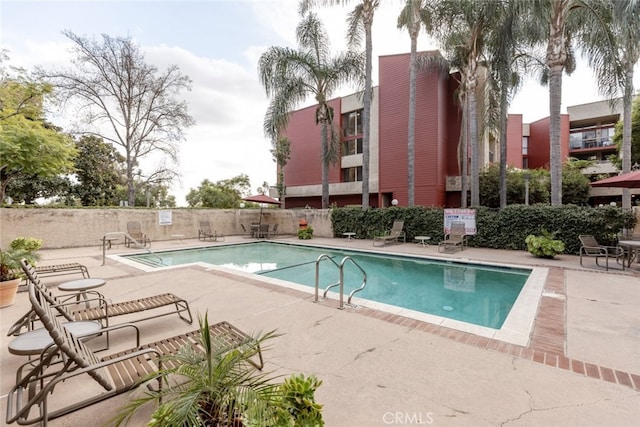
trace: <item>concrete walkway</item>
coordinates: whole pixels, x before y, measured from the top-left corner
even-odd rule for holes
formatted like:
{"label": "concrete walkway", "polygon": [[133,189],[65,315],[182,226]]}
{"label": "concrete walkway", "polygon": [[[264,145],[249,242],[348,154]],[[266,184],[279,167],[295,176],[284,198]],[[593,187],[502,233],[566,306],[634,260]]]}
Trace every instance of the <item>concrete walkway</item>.
{"label": "concrete walkway", "polygon": [[[101,247],[43,250],[41,263],[78,262],[87,265],[92,276],[106,278],[108,284],[99,290],[115,302],[163,292],[173,292],[188,300],[194,315],[208,313],[210,322],[226,320],[249,333],[275,329],[283,335],[271,341],[271,348],[265,352],[266,370],[285,375],[292,372],[314,373],[324,382],[315,396],[324,406],[326,426],[440,425],[445,426],[636,426],[640,417],[640,265],[634,264],[631,271],[580,269],[577,257],[564,255],[555,260],[543,262],[525,252],[499,251],[471,248],[452,254],[439,254],[434,246],[423,247],[412,243],[373,248],[370,241],[314,238],[309,243],[469,260],[549,267],[550,271],[528,346],[518,346],[368,308],[339,310],[332,299],[315,305],[310,294],[266,284],[252,276],[198,266],[181,267],[148,274],[108,258],[103,267]],[[8,354],[6,330],[29,306],[27,293],[19,293],[15,305],[0,310],[1,327],[0,404],[4,423],[7,393],[15,381],[15,370],[25,358]],[[50,426],[104,426],[130,396],[120,396],[55,420]],[[196,328],[172,316],[140,322],[142,341],[148,342]],[[70,398],[96,389],[93,380],[84,377],[66,390],[61,388],[53,394]],[[153,243],[153,250],[182,248],[204,244],[194,240]],[[131,346],[130,336],[113,334],[111,352]],[[45,278],[45,283],[53,285],[75,276]],[[133,421],[128,425],[144,425],[149,413]],[[113,254],[135,251],[120,247],[107,252]],[[226,243],[243,238],[228,238]]]}

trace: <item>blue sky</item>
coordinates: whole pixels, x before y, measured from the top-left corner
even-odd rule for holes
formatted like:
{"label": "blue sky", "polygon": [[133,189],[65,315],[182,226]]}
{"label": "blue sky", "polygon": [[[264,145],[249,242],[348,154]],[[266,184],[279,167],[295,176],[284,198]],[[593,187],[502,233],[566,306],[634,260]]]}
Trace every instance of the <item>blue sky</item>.
{"label": "blue sky", "polygon": [[[186,193],[206,179],[213,181],[228,179],[244,172],[250,176],[253,191],[264,183],[275,184],[275,165],[269,152],[270,144],[262,133],[262,123],[268,100],[257,78],[257,62],[262,52],[274,45],[295,47],[295,28],[298,21],[296,0],[205,0],[57,1],[1,0],[0,5],[0,42],[3,49],[9,49],[10,63],[30,69],[36,65],[70,67],[69,40],[60,33],[67,29],[78,35],[97,37],[104,33],[112,37],[131,37],[141,48],[147,61],[162,70],[171,64],[179,65],[181,71],[193,80],[192,91],[184,94],[196,123],[186,134],[186,141],[181,145],[180,164],[181,181],[172,190],[182,206]],[[410,52],[408,33],[396,29],[396,17],[404,2],[400,0],[387,0],[376,13],[374,21],[374,84],[377,84],[377,56]],[[532,121],[548,116],[548,91],[531,80],[513,102],[511,112],[524,114],[524,121]],[[590,71],[584,66],[563,81],[563,113],[567,106],[601,99],[596,90]],[[347,8],[326,8],[318,11],[329,33],[334,51],[344,50],[345,19]],[[438,48],[423,34],[419,40],[419,49]],[[62,113],[49,119],[64,127],[71,119]],[[640,70],[636,69],[636,88],[640,87]]]}

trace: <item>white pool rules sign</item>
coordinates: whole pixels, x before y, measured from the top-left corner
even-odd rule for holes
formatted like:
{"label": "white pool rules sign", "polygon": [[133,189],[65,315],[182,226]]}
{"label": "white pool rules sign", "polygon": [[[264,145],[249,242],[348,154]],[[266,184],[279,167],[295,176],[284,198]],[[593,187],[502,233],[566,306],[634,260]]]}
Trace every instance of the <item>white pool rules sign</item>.
{"label": "white pool rules sign", "polygon": [[476,227],[476,213],[474,209],[444,209],[444,228],[445,234],[449,233],[452,222],[465,222],[465,231],[467,235],[475,235],[477,230]]}

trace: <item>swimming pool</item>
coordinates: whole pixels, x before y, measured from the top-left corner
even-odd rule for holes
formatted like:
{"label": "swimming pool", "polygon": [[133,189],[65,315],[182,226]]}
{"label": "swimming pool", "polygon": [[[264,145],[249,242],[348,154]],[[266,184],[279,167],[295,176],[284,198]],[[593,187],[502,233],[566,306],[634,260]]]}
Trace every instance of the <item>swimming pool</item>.
{"label": "swimming pool", "polygon": [[[280,282],[293,282],[313,292],[315,281],[315,264],[320,254],[326,254],[338,263],[346,256],[350,256],[367,274],[367,285],[354,301],[369,306],[379,304],[387,310],[391,307],[409,312],[422,313],[422,320],[433,321],[440,318],[498,331],[503,329],[508,318],[513,316],[513,308],[518,300],[522,298],[522,291],[535,275],[534,269],[482,264],[474,264],[395,255],[387,253],[376,253],[335,248],[302,246],[288,243],[272,242],[254,242],[222,245],[211,247],[158,252],[151,254],[126,255],[127,260],[145,264],[148,268],[167,267],[193,263],[204,263],[254,274]],[[339,277],[338,269],[325,258],[320,265],[320,292],[328,285],[337,281]],[[362,273],[348,262],[345,268],[345,296],[362,284]]]}

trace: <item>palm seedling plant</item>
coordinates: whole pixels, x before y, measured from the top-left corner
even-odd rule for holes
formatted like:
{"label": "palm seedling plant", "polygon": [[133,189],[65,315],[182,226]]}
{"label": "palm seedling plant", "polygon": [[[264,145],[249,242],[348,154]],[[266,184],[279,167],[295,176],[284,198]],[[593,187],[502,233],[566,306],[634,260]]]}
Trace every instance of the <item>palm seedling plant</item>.
{"label": "palm seedling plant", "polygon": [[159,370],[147,378],[150,384],[161,381],[162,386],[155,390],[145,391],[143,396],[129,401],[112,421],[118,426],[128,422],[137,410],[154,401],[159,405],[153,413],[148,425],[152,427],[201,426],[221,427],[272,426],[323,426],[321,411],[322,406],[315,402],[313,392],[322,383],[314,377],[292,376],[289,381],[279,385],[271,374],[258,370],[251,360],[258,352],[258,345],[264,349],[264,343],[278,335],[273,331],[262,334],[246,346],[233,348],[211,337],[206,313],[204,319],[199,318],[202,352],[186,346],[176,354],[162,357]]}

